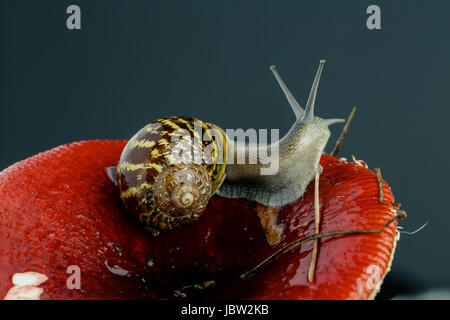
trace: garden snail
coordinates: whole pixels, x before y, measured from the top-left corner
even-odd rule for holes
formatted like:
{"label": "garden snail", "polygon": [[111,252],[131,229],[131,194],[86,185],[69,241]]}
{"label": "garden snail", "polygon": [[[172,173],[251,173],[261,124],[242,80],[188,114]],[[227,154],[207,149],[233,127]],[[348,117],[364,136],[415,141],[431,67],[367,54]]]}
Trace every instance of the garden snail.
{"label": "garden snail", "polygon": [[[302,196],[319,166],[319,161],[330,135],[329,125],[345,121],[341,119],[324,119],[314,116],[314,105],[324,60],[319,65],[304,111],[297,102],[277,72],[274,66],[270,68],[283,91],[296,116],[296,121],[285,136],[272,144],[252,143],[235,144],[227,136],[223,130],[216,126],[193,118],[172,117],[155,121],[144,127],[130,139],[124,149],[117,167],[108,168],[109,177],[117,183],[123,203],[128,210],[137,216],[143,224],[159,229],[172,229],[181,224],[192,222],[202,214],[211,196],[216,193],[222,197],[233,198],[245,198],[267,206],[280,208],[296,200]],[[271,175],[262,175],[261,170],[271,165],[262,161],[249,161],[253,150],[258,154],[268,154],[278,149],[277,172]],[[231,161],[239,154],[245,154],[245,163],[235,163]],[[183,161],[174,161],[181,152]],[[195,128],[202,128],[198,132]]]}

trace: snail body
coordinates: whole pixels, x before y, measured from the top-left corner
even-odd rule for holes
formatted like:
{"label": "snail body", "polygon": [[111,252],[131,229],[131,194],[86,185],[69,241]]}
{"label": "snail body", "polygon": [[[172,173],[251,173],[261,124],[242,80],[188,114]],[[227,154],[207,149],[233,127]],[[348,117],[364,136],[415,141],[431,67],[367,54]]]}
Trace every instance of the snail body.
{"label": "snail body", "polygon": [[267,206],[279,208],[291,203],[302,197],[308,184],[312,181],[316,171],[320,166],[319,161],[330,136],[329,125],[346,121],[342,119],[324,119],[314,116],[314,107],[318,86],[325,61],[321,60],[313,83],[305,109],[300,106],[277,72],[274,65],[270,68],[283,91],[296,116],[296,121],[285,136],[270,145],[265,144],[247,143],[243,145],[231,144],[229,154],[236,156],[240,153],[245,153],[247,160],[252,154],[267,154],[274,150],[278,150],[278,169],[276,174],[266,175],[261,175],[261,169],[270,165],[259,162],[250,166],[246,160],[243,164],[228,164],[226,172],[227,178],[218,191],[218,195],[229,198],[245,198]]}
{"label": "snail body", "polygon": [[[130,139],[123,151],[118,166],[107,169],[109,176],[118,186],[121,198],[127,210],[134,214],[145,225],[164,230],[194,221],[203,213],[211,196],[216,193],[220,196],[228,198],[244,198],[267,206],[280,208],[300,198],[320,166],[319,161],[330,135],[328,125],[345,121],[341,119],[324,119],[314,116],[314,106],[319,82],[324,63],[322,59],[316,74],[305,109],[299,105],[273,66],[271,70],[284,93],[296,116],[296,121],[285,136],[271,144],[263,143],[237,143],[228,137],[223,130],[216,126],[193,118],[173,117],[154,121],[143,128]],[[277,171],[272,174],[261,174],[263,170],[272,165],[262,160],[252,161],[252,154],[271,154],[276,150]],[[245,154],[245,161],[241,163],[233,163],[239,154]],[[177,158],[181,150],[183,154],[181,161]],[[201,128],[204,133],[200,133],[194,128]]]}

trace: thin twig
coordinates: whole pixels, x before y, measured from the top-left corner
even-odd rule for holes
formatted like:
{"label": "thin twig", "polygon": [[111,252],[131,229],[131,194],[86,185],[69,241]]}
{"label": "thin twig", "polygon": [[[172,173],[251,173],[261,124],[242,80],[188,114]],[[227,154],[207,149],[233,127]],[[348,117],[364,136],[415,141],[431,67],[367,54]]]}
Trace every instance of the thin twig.
{"label": "thin twig", "polygon": [[384,189],[383,180],[380,168],[376,168],[376,172],[378,181],[379,191],[379,203],[383,204],[390,205],[390,203],[384,201]]}
{"label": "thin twig", "polygon": [[[319,190],[319,184],[320,172],[319,167],[316,171],[315,178],[315,191],[314,196],[315,218],[315,234],[318,234],[320,230],[319,231],[320,221],[320,213]],[[318,247],[318,243],[319,239],[315,239],[314,241],[314,245],[312,253],[310,265],[308,273],[308,282],[312,282],[314,278],[315,269],[317,257]]]}
{"label": "thin twig", "polygon": [[344,139],[345,136],[348,130],[349,125],[352,120],[357,109],[357,107],[354,107],[351,112],[342,131],[340,136],[336,143],[335,147],[331,154],[332,156],[336,156],[338,153],[343,143]]}
{"label": "thin twig", "polygon": [[341,235],[367,234],[370,233],[380,233],[392,223],[398,219],[406,217],[406,212],[402,210],[397,210],[396,215],[387,222],[379,229],[353,230],[339,230],[324,232],[305,237],[294,241],[283,247],[265,259],[259,264],[254,268],[248,271],[241,275],[241,279],[246,279],[258,271],[263,267],[277,258],[281,255],[289,251],[306,242],[317,239],[325,237]]}

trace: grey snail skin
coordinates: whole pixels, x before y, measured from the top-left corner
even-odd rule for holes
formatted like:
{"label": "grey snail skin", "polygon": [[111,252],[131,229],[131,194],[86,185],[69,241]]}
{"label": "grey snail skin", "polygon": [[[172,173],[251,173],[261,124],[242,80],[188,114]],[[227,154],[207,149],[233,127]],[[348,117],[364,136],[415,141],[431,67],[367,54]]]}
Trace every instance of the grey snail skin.
{"label": "grey snail skin", "polygon": [[342,119],[323,119],[314,115],[314,108],[319,82],[325,61],[321,60],[307,101],[305,110],[301,107],[285,84],[276,70],[275,65],[270,68],[284,93],[296,116],[296,120],[286,135],[272,145],[251,143],[241,144],[234,144],[229,142],[228,152],[236,157],[240,153],[245,153],[246,161],[251,154],[268,154],[272,150],[278,150],[279,157],[278,172],[272,175],[261,175],[261,169],[270,165],[262,163],[250,164],[248,160],[242,164],[228,163],[226,169],[226,178],[216,194],[228,198],[244,198],[261,204],[265,206],[280,208],[302,197],[308,184],[313,180],[315,173],[320,167],[319,161],[330,136],[329,125],[346,121]]}
{"label": "grey snail skin", "polygon": [[[166,230],[195,221],[205,210],[210,197],[215,194],[227,198],[244,198],[269,207],[280,208],[302,197],[306,188],[320,167],[319,161],[330,135],[329,125],[344,121],[344,119],[324,119],[314,116],[314,106],[319,82],[325,60],[321,60],[308,99],[305,110],[300,106],[277,72],[274,66],[270,68],[284,93],[296,116],[296,120],[286,135],[277,141],[269,143],[244,142],[236,143],[220,128],[213,124],[203,122],[195,118],[183,117],[172,117],[155,120],[141,129],[129,140],[122,153],[118,165],[107,169],[108,175],[118,188],[122,202],[127,210],[137,217],[142,224],[151,229]],[[174,160],[174,155],[181,150],[185,153],[187,162],[180,163]],[[268,158],[275,159],[277,170],[269,175],[261,173],[272,167],[273,163],[268,162]],[[255,155],[270,155],[270,157],[253,159]],[[209,155],[209,161],[205,161],[207,150],[214,150]],[[244,161],[229,161],[238,158],[244,154]],[[201,134],[196,130],[196,126],[202,130]],[[196,163],[191,159],[201,159]]]}

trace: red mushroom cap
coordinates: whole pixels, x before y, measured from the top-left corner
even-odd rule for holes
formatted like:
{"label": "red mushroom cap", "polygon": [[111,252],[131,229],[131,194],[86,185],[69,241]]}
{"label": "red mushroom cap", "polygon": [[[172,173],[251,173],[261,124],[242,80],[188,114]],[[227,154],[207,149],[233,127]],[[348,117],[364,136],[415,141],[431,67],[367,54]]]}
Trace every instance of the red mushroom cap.
{"label": "red mushroom cap", "polygon": [[[380,233],[336,236],[321,239],[313,283],[309,283],[307,277],[313,242],[307,242],[282,255],[245,281],[238,276],[253,267],[287,243],[314,233],[314,181],[310,184],[303,198],[280,211],[279,224],[283,226],[283,240],[273,248],[267,243],[257,212],[257,205],[247,200],[231,200],[214,196],[198,221],[152,237],[122,208],[116,187],[107,177],[106,168],[116,164],[126,141],[103,140],[73,143],[47,151],[15,164],[0,173],[0,297],[4,297],[13,286],[11,279],[14,274],[33,270],[48,277],[47,281],[39,286],[44,289],[40,299],[120,299],[175,298],[183,287],[214,279],[216,285],[203,289],[185,289],[188,295],[213,299],[372,299],[377,291],[377,286],[390,268],[397,239],[396,221]],[[330,156],[322,156],[321,163],[324,169],[320,177],[321,232],[348,229],[377,229],[395,215],[395,206],[379,203],[379,188],[376,174],[361,163],[350,162]],[[81,273],[81,289],[68,289],[66,283],[70,274],[66,269],[72,265],[79,265]],[[393,197],[389,186],[384,182],[384,202],[393,203]]]}

